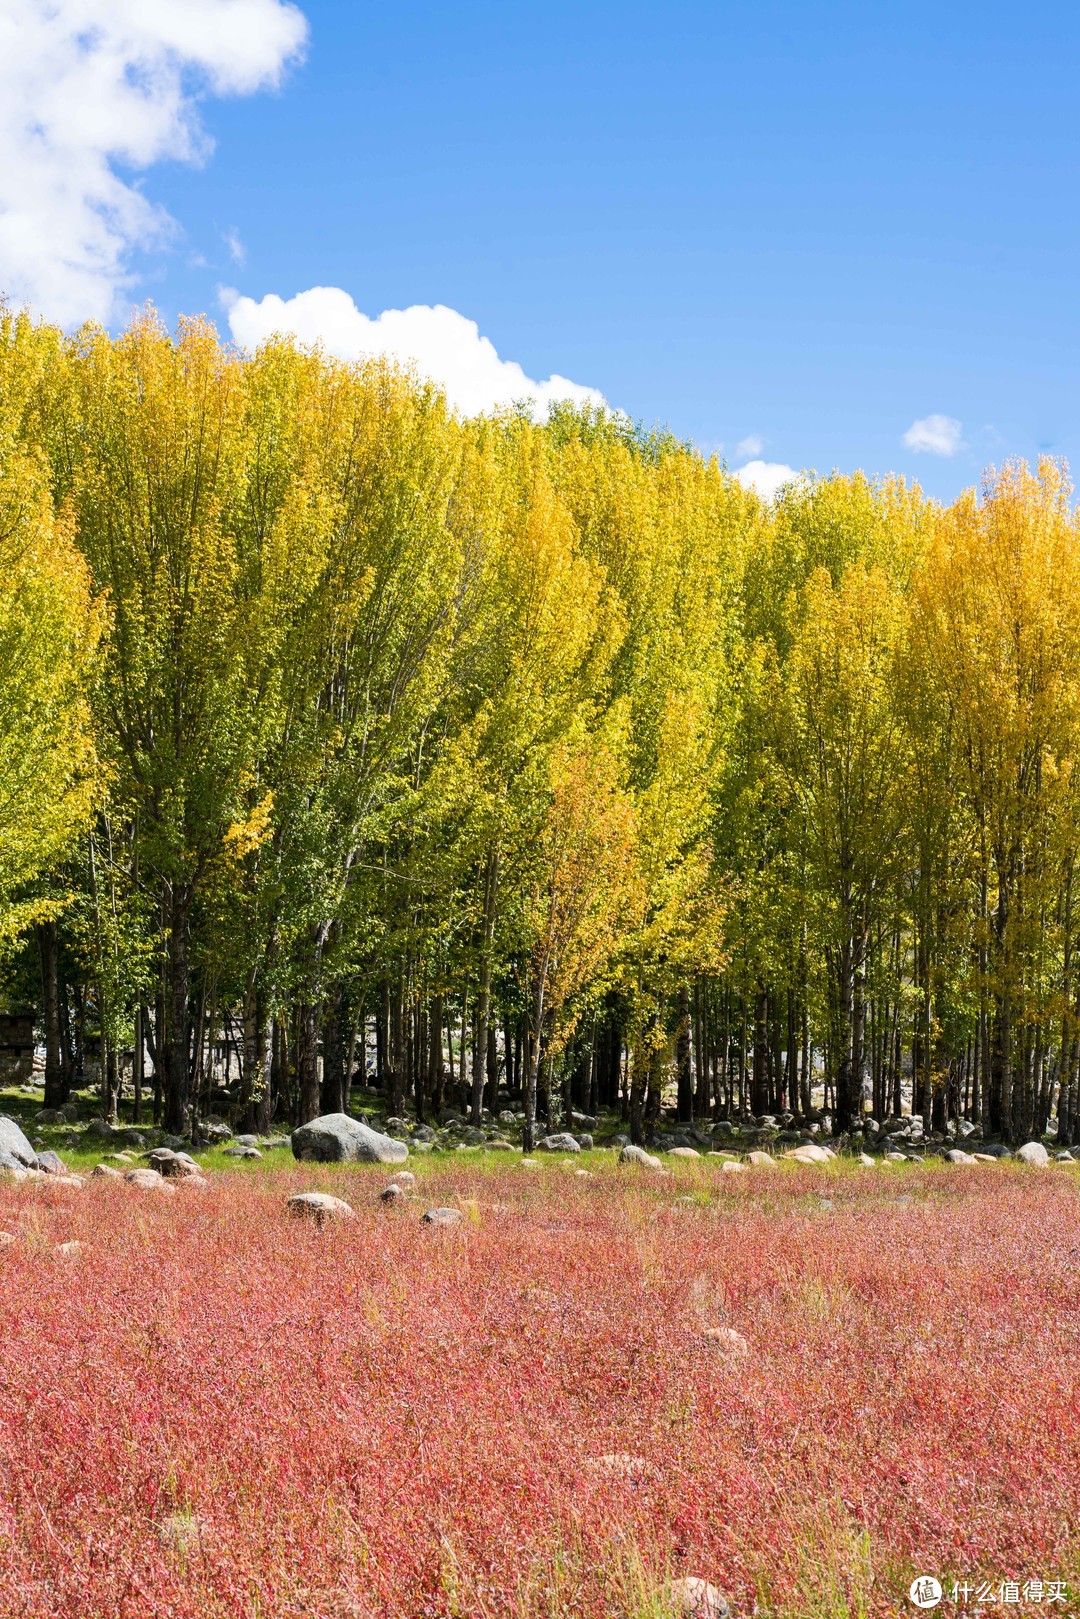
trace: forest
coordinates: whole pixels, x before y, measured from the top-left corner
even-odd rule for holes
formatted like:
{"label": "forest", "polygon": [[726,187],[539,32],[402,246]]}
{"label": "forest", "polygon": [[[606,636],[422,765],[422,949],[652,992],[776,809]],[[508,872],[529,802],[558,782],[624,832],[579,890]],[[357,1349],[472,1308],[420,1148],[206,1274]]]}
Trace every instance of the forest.
{"label": "forest", "polygon": [[436,387],[378,360],[349,366],[280,338],[245,356],[196,319],[170,334],[150,309],[117,338],[92,325],[72,336],[9,308],[0,317],[0,935],[9,1008],[33,1007],[46,1044],[46,1108],[96,1064],[105,1119],[149,1117],[180,1134],[220,1109],[222,1056],[237,1127],[262,1130],[344,1109],[368,1050],[388,1114],[428,1118],[453,1104],[478,1121],[503,1088],[525,1111],[524,1146],[577,1110],[619,1109],[636,1143],[649,1142],[669,1086],[681,1120],[810,1112],[815,1087],[837,1134],[910,1105],[932,1128],[965,1117],[1012,1142],[1055,1128],[1061,1145],[1080,1140],[1080,830],[1080,525],[1063,465],[1007,462],[946,508],[903,480],[836,474],[798,479],[769,504],[688,443],[595,409],[455,416]]}

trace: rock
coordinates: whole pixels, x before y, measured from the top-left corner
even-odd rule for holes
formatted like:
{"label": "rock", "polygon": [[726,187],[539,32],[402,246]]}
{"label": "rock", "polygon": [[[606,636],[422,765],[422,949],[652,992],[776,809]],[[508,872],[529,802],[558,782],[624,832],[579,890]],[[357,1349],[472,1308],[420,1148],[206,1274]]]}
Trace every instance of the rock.
{"label": "rock", "polygon": [[1049,1164],[1049,1155],[1046,1148],[1039,1142],[1030,1141],[1017,1148],[1016,1157],[1023,1162],[1034,1167],[1043,1167]]}
{"label": "rock", "polygon": [[83,1132],[83,1136],[90,1140],[112,1140],[118,1133],[105,1121],[99,1118],[95,1118],[88,1123]]}
{"label": "rock", "polygon": [[47,1174],[55,1176],[64,1176],[68,1174],[67,1167],[58,1154],[53,1151],[46,1151],[39,1154],[37,1158],[37,1167],[41,1169]]}
{"label": "rock", "polygon": [[486,1145],[487,1151],[515,1151],[516,1149],[513,1143],[501,1138],[487,1140]]}
{"label": "rock", "polygon": [[1070,1163],[1074,1162],[1072,1153],[1067,1150],[1061,1150],[1054,1154],[1055,1161],[1059,1162]]}
{"label": "rock", "polygon": [[113,1166],[103,1163],[98,1163],[91,1172],[91,1178],[115,1180],[120,1181],[122,1177],[121,1171]]}
{"label": "rock", "polygon": [[264,1152],[271,1150],[291,1147],[291,1138],[287,1136],[281,1137],[269,1138],[262,1142],[261,1150]]}
{"label": "rock", "polygon": [[327,1222],[352,1220],[355,1212],[348,1203],[341,1199],[325,1193],[315,1192],[307,1192],[292,1195],[287,1199],[286,1206],[289,1213],[292,1217],[313,1219],[318,1227]]}
{"label": "rock", "polygon": [[257,1147],[259,1143],[259,1138],[255,1135],[248,1133],[235,1135],[234,1141],[236,1146],[243,1147]]}
{"label": "rock", "polygon": [[972,1162],[987,1164],[994,1164],[999,1160],[994,1156],[978,1150],[971,1155]]}
{"label": "rock", "polygon": [[699,1151],[695,1148],[687,1146],[676,1146],[669,1150],[668,1156],[689,1159],[698,1159],[701,1155]]}
{"label": "rock", "polygon": [[647,1469],[644,1458],[628,1453],[610,1453],[597,1458],[591,1458],[587,1464],[590,1470],[604,1477],[621,1480],[638,1478],[644,1475]]}
{"label": "rock", "polygon": [[1002,1143],[992,1142],[985,1142],[981,1150],[981,1156],[997,1159],[1011,1158],[1012,1154],[1009,1148]]}
{"label": "rock", "polygon": [[565,1132],[550,1135],[543,1138],[537,1143],[537,1149],[549,1152],[569,1152],[578,1153],[582,1150],[579,1143],[572,1134]]}
{"label": "rock", "polygon": [[49,1126],[57,1125],[66,1122],[61,1111],[57,1109],[43,1108],[34,1113],[33,1122],[40,1125]]}
{"label": "rock", "polygon": [[732,1611],[730,1605],[719,1589],[700,1577],[688,1576],[670,1581],[664,1589],[664,1602],[672,1614],[679,1615],[681,1619],[731,1619]]}
{"label": "rock", "polygon": [[379,1195],[379,1200],[383,1203],[388,1205],[405,1201],[407,1194],[405,1188],[398,1184],[391,1182]]}
{"label": "rock", "polygon": [[19,1125],[8,1116],[0,1116],[0,1164],[5,1157],[25,1169],[33,1169],[37,1167],[37,1155]]}
{"label": "rock", "polygon": [[749,1355],[749,1345],[744,1336],[731,1327],[719,1326],[705,1329],[702,1335],[707,1345],[726,1359],[740,1359]]}
{"label": "rock", "polygon": [[460,1223],[462,1219],[462,1210],[455,1208],[443,1207],[427,1210],[422,1218],[422,1223],[433,1226],[448,1227]]}
{"label": "rock", "polygon": [[67,1258],[73,1258],[78,1256],[82,1252],[84,1244],[77,1240],[71,1240],[57,1246],[56,1253],[61,1256]]}
{"label": "rock", "polygon": [[58,1112],[65,1123],[72,1124],[78,1121],[79,1115],[79,1109],[77,1103],[70,1101],[61,1106]]}
{"label": "rock", "polygon": [[391,1178],[391,1183],[399,1185],[405,1188],[414,1188],[417,1184],[417,1178],[411,1171],[396,1171]]}
{"label": "rock", "polygon": [[575,1129],[588,1132],[595,1132],[599,1121],[596,1117],[578,1112],[571,1111],[571,1123]]}
{"label": "rock", "polygon": [[907,1157],[902,1153],[898,1151],[890,1151],[884,1154],[886,1161],[897,1162],[908,1162]]}
{"label": "rock", "polygon": [[759,1150],[753,1150],[747,1154],[747,1163],[757,1168],[777,1168],[775,1158],[767,1152]]}
{"label": "rock", "polygon": [[830,1150],[814,1143],[808,1143],[785,1152],[784,1156],[800,1163],[813,1163],[820,1164],[829,1162],[831,1158],[835,1156]]}
{"label": "rock", "polygon": [[242,1159],[262,1160],[263,1155],[255,1146],[242,1145],[237,1144],[224,1149],[222,1155]]}
{"label": "rock", "polygon": [[574,1138],[581,1150],[592,1150],[594,1145],[594,1139],[592,1135],[587,1133],[579,1133]]}
{"label": "rock", "polygon": [[406,1144],[374,1130],[369,1126],[342,1113],[322,1116],[296,1129],[291,1137],[293,1155],[300,1161],[331,1162],[397,1163],[406,1160],[410,1149]]}
{"label": "rock", "polygon": [[875,1167],[876,1161],[873,1157],[863,1151],[858,1156],[856,1161],[863,1167]]}
{"label": "rock", "polygon": [[126,1172],[123,1178],[125,1183],[144,1190],[166,1193],[173,1191],[163,1177],[156,1169],[147,1167],[137,1167]]}
{"label": "rock", "polygon": [[[198,1127],[199,1140],[202,1144],[211,1145],[218,1145],[233,1139],[233,1133],[230,1127],[221,1121],[206,1121],[200,1123]],[[245,1144],[255,1145],[255,1138],[245,1138]]]}
{"label": "rock", "polygon": [[974,1157],[964,1150],[957,1148],[952,1148],[945,1155],[949,1162],[957,1164],[969,1164],[975,1161]]}
{"label": "rock", "polygon": [[164,1176],[177,1179],[201,1174],[200,1165],[186,1152],[178,1152],[166,1147],[152,1150],[148,1156],[148,1166]]}
{"label": "rock", "polygon": [[0,1250],[15,1243],[17,1239],[13,1234],[5,1230],[0,1230]]}
{"label": "rock", "polygon": [[619,1164],[632,1164],[655,1171],[663,1171],[664,1166],[659,1158],[646,1152],[643,1148],[632,1144],[627,1144],[619,1151]]}
{"label": "rock", "polygon": [[744,1169],[744,1165],[740,1162],[735,1160],[724,1160],[720,1166],[722,1174],[742,1173]]}

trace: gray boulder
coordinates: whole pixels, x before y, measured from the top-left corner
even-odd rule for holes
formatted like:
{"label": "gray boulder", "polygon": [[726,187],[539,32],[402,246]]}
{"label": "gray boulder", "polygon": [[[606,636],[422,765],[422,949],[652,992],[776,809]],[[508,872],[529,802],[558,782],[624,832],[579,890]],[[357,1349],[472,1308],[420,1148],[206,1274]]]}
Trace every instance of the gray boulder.
{"label": "gray boulder", "polygon": [[16,1165],[26,1169],[37,1168],[37,1155],[19,1125],[8,1116],[0,1116],[0,1158],[12,1159]]}
{"label": "gray boulder", "polygon": [[427,1210],[422,1218],[422,1223],[431,1226],[447,1227],[459,1224],[462,1219],[462,1214],[460,1209],[448,1207],[442,1207]]}
{"label": "gray boulder", "polygon": [[395,1163],[407,1160],[409,1149],[405,1143],[382,1134],[345,1114],[338,1113],[323,1116],[301,1126],[291,1134],[293,1156],[302,1161],[331,1162],[350,1161],[372,1163]]}
{"label": "gray boulder", "polygon": [[1040,1142],[1030,1141],[1017,1148],[1016,1157],[1025,1163],[1037,1167],[1045,1167],[1049,1162],[1049,1155],[1046,1148]]}
{"label": "gray boulder", "polygon": [[537,1143],[538,1149],[548,1152],[567,1152],[578,1153],[582,1150],[579,1141],[572,1135],[566,1132],[549,1135],[543,1138]]}
{"label": "gray boulder", "polygon": [[659,1158],[646,1152],[643,1148],[633,1144],[628,1144],[621,1149],[618,1160],[620,1164],[632,1164],[655,1171],[662,1171],[664,1166]]}
{"label": "gray boulder", "polygon": [[67,1166],[55,1151],[46,1151],[39,1154],[37,1160],[37,1166],[49,1175],[64,1176],[68,1174]]}

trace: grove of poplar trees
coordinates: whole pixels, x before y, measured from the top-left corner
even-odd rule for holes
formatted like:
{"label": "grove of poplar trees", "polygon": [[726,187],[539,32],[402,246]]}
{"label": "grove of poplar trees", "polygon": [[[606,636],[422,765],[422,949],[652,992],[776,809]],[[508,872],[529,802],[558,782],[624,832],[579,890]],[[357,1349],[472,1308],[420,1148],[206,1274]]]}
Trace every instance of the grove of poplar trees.
{"label": "grove of poplar trees", "polygon": [[803,478],[769,505],[692,447],[599,410],[554,407],[541,425],[523,408],[466,421],[434,386],[378,360],[347,365],[279,338],[247,357],[192,320],[172,336],[149,311],[117,338],[90,326],[76,335],[0,310],[0,945],[11,984],[29,984],[46,1048],[46,1105],[57,1107],[90,1060],[100,1065],[103,1115],[131,1105],[181,1134],[220,1106],[220,1053],[235,1084],[233,1122],[263,1131],[347,1107],[369,1046],[389,1114],[521,1105],[525,1144],[574,1110],[620,1109],[636,1141],[648,1140],[670,1085],[681,1119],[808,1111],[821,1088],[836,1132],[910,1104],[933,1128],[962,1115],[1013,1141],[1056,1126],[1064,1144],[1080,1138],[1080,524],[1061,465],[1008,463],[946,509],[900,479]]}

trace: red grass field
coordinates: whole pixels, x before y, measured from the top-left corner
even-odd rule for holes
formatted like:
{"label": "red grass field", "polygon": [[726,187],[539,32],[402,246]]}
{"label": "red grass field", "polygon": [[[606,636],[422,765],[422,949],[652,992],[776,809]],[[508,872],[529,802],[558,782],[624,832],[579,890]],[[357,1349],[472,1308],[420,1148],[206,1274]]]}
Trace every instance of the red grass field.
{"label": "red grass field", "polygon": [[[5,1619],[220,1616],[250,1619],[368,1619],[377,1616],[642,1616],[665,1612],[656,1595],[669,1575],[702,1575],[726,1592],[739,1615],[843,1616],[915,1613],[905,1594],[915,1573],[972,1581],[1067,1580],[1069,1599],[986,1611],[1080,1613],[1080,1176],[1062,1168],[795,1168],[724,1176],[694,1164],[655,1182],[593,1160],[593,1180],[552,1163],[535,1170],[430,1161],[408,1206],[382,1209],[380,1170],[240,1170],[166,1198],[111,1183],[65,1188],[0,1184],[0,1227],[17,1238],[0,1250],[0,1607]],[[286,1193],[318,1186],[348,1198],[359,1217],[321,1230],[285,1215]],[[449,1231],[421,1226],[423,1208],[458,1201],[467,1218]],[[744,1335],[748,1354],[724,1354],[703,1332],[721,1325]]]}

